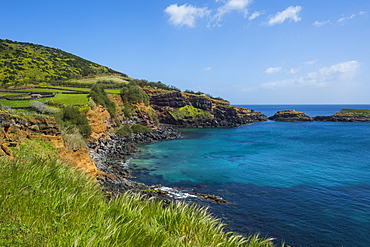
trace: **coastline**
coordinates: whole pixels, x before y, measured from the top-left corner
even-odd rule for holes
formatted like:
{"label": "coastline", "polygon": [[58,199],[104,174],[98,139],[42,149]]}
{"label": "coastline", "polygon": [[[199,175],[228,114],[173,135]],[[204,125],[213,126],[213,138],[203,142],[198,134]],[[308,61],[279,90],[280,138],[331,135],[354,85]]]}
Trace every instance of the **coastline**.
{"label": "coastline", "polygon": [[100,139],[95,142],[88,144],[89,154],[94,161],[98,170],[104,172],[96,177],[98,181],[108,195],[116,197],[127,191],[138,192],[146,194],[157,195],[149,186],[142,183],[139,183],[131,180],[130,171],[127,162],[133,153],[138,152],[136,146],[137,144],[146,143],[168,139],[181,138],[181,133],[173,128],[165,126],[160,126],[159,128],[148,132],[134,134],[130,136],[120,137],[115,134],[110,134],[110,138],[105,140]]}

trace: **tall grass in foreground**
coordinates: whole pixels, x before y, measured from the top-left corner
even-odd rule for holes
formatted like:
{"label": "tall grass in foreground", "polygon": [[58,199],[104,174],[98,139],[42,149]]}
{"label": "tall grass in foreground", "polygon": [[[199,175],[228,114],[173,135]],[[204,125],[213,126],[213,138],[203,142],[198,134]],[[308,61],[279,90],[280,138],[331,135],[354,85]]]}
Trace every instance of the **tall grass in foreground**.
{"label": "tall grass in foreground", "polygon": [[162,202],[155,199],[149,199],[137,194],[125,194],[118,198],[108,201],[102,193],[100,188],[86,177],[60,162],[50,154],[45,157],[30,156],[30,149],[26,148],[23,152],[29,155],[24,154],[13,160],[0,158],[0,246],[172,246],[273,246],[269,240],[259,240],[255,235],[247,239],[236,235],[224,233],[220,222],[214,218],[205,210],[193,205],[177,204],[166,205]]}

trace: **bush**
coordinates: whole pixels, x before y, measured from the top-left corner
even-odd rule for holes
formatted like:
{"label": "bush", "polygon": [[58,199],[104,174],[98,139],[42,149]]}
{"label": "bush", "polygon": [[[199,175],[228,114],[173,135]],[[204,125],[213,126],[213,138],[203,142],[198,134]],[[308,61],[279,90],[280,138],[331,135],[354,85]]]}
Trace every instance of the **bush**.
{"label": "bush", "polygon": [[111,118],[115,118],[116,114],[116,107],[115,103],[111,101],[108,97],[106,93],[100,84],[97,83],[93,85],[90,91],[90,95],[89,95],[96,104],[99,104],[103,106],[107,109],[110,114]]}
{"label": "bush", "polygon": [[61,119],[66,125],[71,124],[78,128],[80,133],[83,137],[87,138],[91,135],[92,131],[85,114],[81,112],[76,108],[71,106],[68,106],[63,109],[62,117]]}
{"label": "bush", "polygon": [[147,107],[149,104],[149,98],[147,94],[137,85],[134,84],[136,83],[127,83],[121,90],[121,97],[124,103],[129,104],[144,103]]}
{"label": "bush", "polygon": [[90,108],[90,109],[94,110],[96,107],[96,103],[92,100],[90,99],[88,102],[88,104]]}
{"label": "bush", "polygon": [[139,124],[136,124],[132,125],[124,125],[120,127],[120,128],[115,131],[116,134],[121,137],[128,136],[134,134],[147,132],[151,130],[151,129],[145,126]]}
{"label": "bush", "polygon": [[125,118],[130,118],[132,113],[137,107],[135,106],[126,104],[126,105],[123,106],[122,110]]}
{"label": "bush", "polygon": [[147,127],[139,124],[135,124],[131,126],[132,132],[135,133],[142,133],[150,131],[150,128]]}
{"label": "bush", "polygon": [[39,101],[31,101],[30,103],[31,107],[32,107],[37,111],[44,114],[55,114],[59,112],[59,110],[58,109],[49,107],[45,104]]}
{"label": "bush", "polygon": [[132,131],[131,127],[128,125],[124,125],[122,126],[114,132],[120,137],[122,137],[132,135],[133,132]]}
{"label": "bush", "polygon": [[69,128],[66,126],[65,126],[61,128],[61,134],[65,143],[69,150],[76,150],[80,148],[85,147],[87,143],[86,141],[81,134],[79,129],[76,127]]}

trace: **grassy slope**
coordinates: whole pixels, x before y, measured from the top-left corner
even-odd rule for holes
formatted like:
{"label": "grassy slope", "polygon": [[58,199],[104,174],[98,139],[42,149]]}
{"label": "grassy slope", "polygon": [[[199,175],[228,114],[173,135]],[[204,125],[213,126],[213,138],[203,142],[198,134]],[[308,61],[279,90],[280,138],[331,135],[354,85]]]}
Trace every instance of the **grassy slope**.
{"label": "grassy slope", "polygon": [[93,74],[120,73],[111,69],[89,61],[58,49],[32,44],[0,39],[0,86],[6,86],[23,85],[29,83],[41,82],[42,81],[65,80],[73,78],[81,78],[81,77]]}
{"label": "grassy slope", "polygon": [[341,111],[335,114],[336,115],[341,115],[358,116],[370,116],[370,110],[364,109],[342,109]]}
{"label": "grassy slope", "polygon": [[[247,240],[237,236],[225,234],[222,230],[222,225],[205,210],[197,207],[181,204],[164,205],[163,202],[152,199],[146,199],[139,195],[125,194],[121,197],[108,201],[102,193],[99,187],[83,175],[74,171],[69,167],[57,160],[56,152],[47,144],[35,140],[29,141],[27,146],[23,144],[17,158],[11,161],[0,157],[0,246],[272,246],[271,242],[258,240],[254,236]],[[42,156],[29,155],[37,153]]]}

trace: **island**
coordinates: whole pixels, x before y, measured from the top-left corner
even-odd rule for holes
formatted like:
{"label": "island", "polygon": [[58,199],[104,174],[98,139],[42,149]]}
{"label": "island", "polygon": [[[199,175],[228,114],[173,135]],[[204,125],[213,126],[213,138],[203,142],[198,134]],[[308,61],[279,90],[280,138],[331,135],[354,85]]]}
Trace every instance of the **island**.
{"label": "island", "polygon": [[271,120],[277,121],[292,122],[303,122],[314,121],[314,118],[307,116],[305,113],[292,109],[290,110],[285,110],[279,111],[275,114],[272,116],[268,118]]}
{"label": "island", "polygon": [[342,109],[342,110],[330,116],[317,116],[313,119],[316,121],[320,121],[341,122],[370,122],[370,110],[366,109]]}

